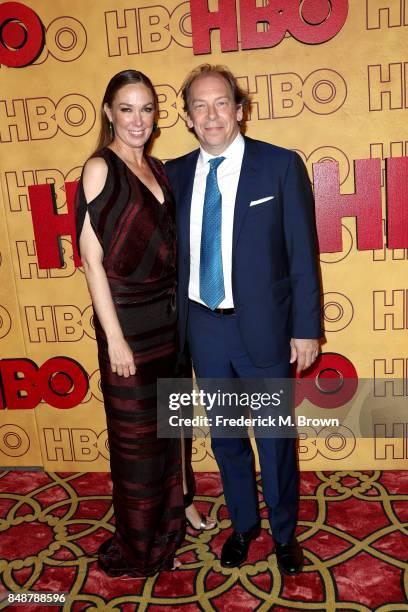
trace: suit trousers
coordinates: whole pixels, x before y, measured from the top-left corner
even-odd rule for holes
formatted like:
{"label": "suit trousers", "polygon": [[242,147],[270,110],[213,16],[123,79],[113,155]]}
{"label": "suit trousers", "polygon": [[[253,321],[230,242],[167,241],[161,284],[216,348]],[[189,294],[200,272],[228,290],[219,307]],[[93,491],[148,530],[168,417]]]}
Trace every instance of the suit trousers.
{"label": "suit trousers", "polygon": [[[291,373],[289,344],[287,354],[281,362],[271,367],[261,368],[252,365],[242,342],[235,315],[225,315],[213,312],[190,301],[188,320],[188,340],[195,372],[197,378],[215,378],[224,379],[289,378]],[[295,438],[273,438],[257,437],[256,442],[259,456],[264,497],[268,510],[268,516],[274,540],[280,543],[288,542],[294,534],[296,526],[298,507],[298,476]],[[227,506],[234,529],[240,532],[246,532],[259,522],[259,510],[252,447],[248,437],[238,438],[226,438],[212,437],[212,449],[220,470]]]}

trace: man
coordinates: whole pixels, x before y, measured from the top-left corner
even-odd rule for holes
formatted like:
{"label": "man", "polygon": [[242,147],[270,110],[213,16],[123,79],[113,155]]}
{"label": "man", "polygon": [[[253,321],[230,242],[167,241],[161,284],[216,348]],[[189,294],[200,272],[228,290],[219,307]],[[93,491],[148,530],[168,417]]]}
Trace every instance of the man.
{"label": "man", "polygon": [[[291,151],[244,137],[240,130],[248,100],[232,74],[223,67],[205,64],[193,71],[185,80],[183,90],[187,126],[195,132],[201,148],[169,162],[166,167],[176,197],[179,258],[179,307],[181,348],[188,343],[197,378],[286,378],[291,376],[291,363],[297,362],[297,371],[307,369],[317,357],[320,332],[320,293],[316,262],[312,195],[306,170],[298,155]],[[295,443],[293,438],[257,438],[264,493],[279,567],[284,573],[295,574],[302,570],[303,554],[294,534],[296,525],[298,489]],[[224,567],[236,567],[245,561],[251,540],[259,534],[259,516],[252,450],[249,439],[212,438],[212,448],[220,470],[227,505],[234,530],[222,548],[221,563]]]}

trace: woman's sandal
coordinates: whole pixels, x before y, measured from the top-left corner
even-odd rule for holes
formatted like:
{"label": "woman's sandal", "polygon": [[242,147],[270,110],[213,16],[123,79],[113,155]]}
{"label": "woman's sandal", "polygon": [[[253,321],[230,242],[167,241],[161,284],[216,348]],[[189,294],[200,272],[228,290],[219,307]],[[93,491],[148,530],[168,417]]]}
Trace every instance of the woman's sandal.
{"label": "woman's sandal", "polygon": [[171,570],[172,571],[174,571],[181,568],[182,567],[182,563],[176,557],[173,562],[173,566]]}
{"label": "woman's sandal", "polygon": [[[211,530],[215,528],[217,524],[213,519],[210,519],[210,522],[208,522],[209,517],[206,517],[201,513],[197,511],[200,521],[199,527],[196,527],[190,520],[186,515],[186,521],[189,526],[194,530],[199,533]],[[193,497],[194,497],[192,493],[184,494],[184,505],[185,509],[186,509],[193,504]]]}

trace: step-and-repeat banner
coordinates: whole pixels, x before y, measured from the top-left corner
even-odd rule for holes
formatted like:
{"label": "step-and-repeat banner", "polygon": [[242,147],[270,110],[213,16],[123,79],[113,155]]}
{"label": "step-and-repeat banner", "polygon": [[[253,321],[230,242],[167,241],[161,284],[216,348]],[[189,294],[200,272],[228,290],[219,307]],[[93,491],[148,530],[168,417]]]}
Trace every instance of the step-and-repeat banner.
{"label": "step-and-repeat banner", "polygon": [[[323,293],[322,308],[325,332],[322,356],[310,376],[317,381],[326,374],[340,382],[347,377],[379,379],[385,400],[406,395],[408,303],[407,276],[408,219],[408,173],[406,111],[408,104],[408,78],[407,47],[408,7],[405,0],[272,0],[266,1],[246,0],[100,0],[94,4],[78,0],[0,2],[0,140],[1,144],[0,305],[0,464],[4,466],[42,466],[48,470],[109,470],[106,431],[90,299],[79,260],[74,251],[73,198],[81,167],[97,142],[99,105],[110,77],[122,69],[133,68],[149,74],[160,100],[160,133],[152,153],[163,160],[176,157],[196,148],[196,140],[184,124],[180,88],[187,71],[204,62],[226,64],[250,93],[253,103],[246,134],[300,152],[314,184]],[[324,427],[309,426],[300,431],[300,469],[402,468],[407,466],[407,423],[390,423],[382,431],[384,437],[363,440],[354,435],[329,434]],[[208,438],[195,440],[193,458],[196,470],[216,469]]]}

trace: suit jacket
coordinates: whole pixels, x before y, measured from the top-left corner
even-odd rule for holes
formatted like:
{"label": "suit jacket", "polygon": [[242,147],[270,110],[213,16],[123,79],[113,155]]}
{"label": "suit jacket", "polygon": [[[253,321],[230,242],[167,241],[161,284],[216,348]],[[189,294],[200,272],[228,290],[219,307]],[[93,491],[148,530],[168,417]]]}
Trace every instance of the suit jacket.
{"label": "suit jacket", "polygon": [[[320,321],[320,289],[317,269],[313,198],[309,179],[301,158],[292,151],[245,137],[245,147],[234,211],[232,263],[232,290],[238,325],[244,345],[253,364],[258,367],[269,367],[287,358],[290,338],[319,338],[321,334]],[[175,194],[178,243],[179,284],[178,293],[180,348],[185,346],[188,311],[188,290],[190,270],[190,212],[195,170],[199,154],[198,150],[166,163],[166,170]]]}

